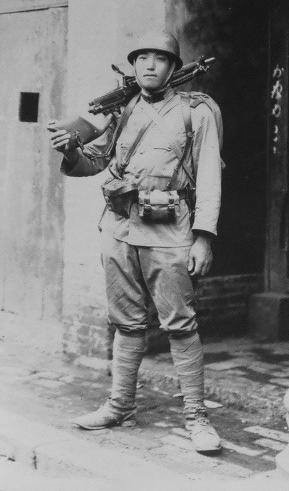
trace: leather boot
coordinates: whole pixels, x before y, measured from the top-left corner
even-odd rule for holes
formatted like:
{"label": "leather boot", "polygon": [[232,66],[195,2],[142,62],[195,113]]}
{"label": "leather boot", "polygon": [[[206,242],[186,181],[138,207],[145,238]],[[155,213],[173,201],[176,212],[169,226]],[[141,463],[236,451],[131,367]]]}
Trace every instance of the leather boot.
{"label": "leather boot", "polygon": [[208,417],[206,409],[203,403],[191,406],[186,416],[186,424],[185,426],[189,434],[194,446],[195,450],[200,453],[213,453],[220,452],[222,448],[220,437],[215,429],[211,424]]}
{"label": "leather boot", "polygon": [[138,370],[143,356],[145,345],[145,336],[137,336],[123,335],[117,330],[115,334],[114,342],[113,346],[112,381],[111,397],[97,410],[75,419],[72,424],[87,430],[95,430],[117,425],[133,426],[135,423],[135,411],[136,413],[135,399]]}
{"label": "leather boot", "polygon": [[208,418],[206,409],[204,405],[204,379],[203,356],[203,348],[198,333],[192,333],[192,336],[178,337],[170,336],[170,340],[171,352],[174,364],[177,371],[184,403],[184,413],[186,421],[186,428],[189,432],[196,451],[206,453],[221,451],[221,441],[216,431],[210,423]]}

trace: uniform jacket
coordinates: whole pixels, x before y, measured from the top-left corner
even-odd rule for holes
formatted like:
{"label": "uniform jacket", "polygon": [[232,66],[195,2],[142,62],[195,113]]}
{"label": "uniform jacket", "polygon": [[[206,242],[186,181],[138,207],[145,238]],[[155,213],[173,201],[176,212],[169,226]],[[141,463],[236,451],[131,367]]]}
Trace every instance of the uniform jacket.
{"label": "uniform jacket", "polygon": [[[146,223],[138,216],[137,203],[133,204],[130,215],[128,219],[107,210],[102,221],[102,230],[112,232],[115,238],[135,245],[161,247],[186,246],[193,243],[193,230],[202,230],[217,235],[217,223],[220,209],[221,187],[221,172],[220,141],[222,129],[217,126],[213,112],[204,101],[196,105],[192,104],[191,111],[192,127],[194,134],[192,149],[191,169],[196,178],[196,203],[194,223],[191,228],[189,217],[189,211],[184,200],[180,200],[180,209],[175,222],[166,224],[156,223]],[[157,112],[165,105],[162,116],[164,123],[163,130],[155,121],[143,137],[131,158],[125,170],[125,176],[135,181],[140,189],[164,189],[169,180],[178,161],[172,142],[176,142],[181,149],[185,147],[186,136],[180,98],[172,89],[168,89],[164,100],[151,104]],[[106,166],[105,160],[99,157],[100,147],[97,140],[85,146],[84,152],[78,151],[78,159],[72,163],[65,157],[60,170],[69,176],[90,176],[101,172]],[[115,159],[117,165],[124,158],[129,147],[135,139],[140,127],[147,121],[151,119],[147,108],[148,102],[141,98],[135,106],[117,141]],[[184,170],[180,168],[174,184],[174,189],[184,189],[188,182],[188,178]]]}

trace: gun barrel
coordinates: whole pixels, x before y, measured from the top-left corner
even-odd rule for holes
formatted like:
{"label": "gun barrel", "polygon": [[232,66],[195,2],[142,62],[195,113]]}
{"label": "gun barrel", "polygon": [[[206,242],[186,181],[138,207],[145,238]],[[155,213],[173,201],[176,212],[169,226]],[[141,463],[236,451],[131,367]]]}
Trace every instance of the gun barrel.
{"label": "gun barrel", "polygon": [[215,62],[216,59],[213,57],[205,59],[206,58],[202,57],[197,60],[192,62],[185,65],[179,70],[178,70],[173,74],[172,79],[171,81],[172,85],[178,85],[178,81],[183,79],[183,77],[188,76],[191,74],[197,73],[198,69],[202,69],[202,67],[204,72],[205,70],[210,68],[211,64]]}
{"label": "gun barrel", "polygon": [[199,61],[194,61],[192,62],[191,62],[182,66],[182,68],[181,68],[174,73],[180,73],[190,71],[198,65]]}
{"label": "gun barrel", "polygon": [[212,58],[208,58],[204,60],[204,63],[207,65],[209,65],[215,62],[216,60],[216,58],[214,57],[210,57]]}
{"label": "gun barrel", "polygon": [[216,61],[216,58],[214,57],[209,58],[205,59],[206,58],[202,57],[197,60],[190,63],[184,65],[181,69],[174,73],[180,75],[184,73],[191,72],[192,70],[193,69],[200,66],[205,65],[205,66],[210,65]]}

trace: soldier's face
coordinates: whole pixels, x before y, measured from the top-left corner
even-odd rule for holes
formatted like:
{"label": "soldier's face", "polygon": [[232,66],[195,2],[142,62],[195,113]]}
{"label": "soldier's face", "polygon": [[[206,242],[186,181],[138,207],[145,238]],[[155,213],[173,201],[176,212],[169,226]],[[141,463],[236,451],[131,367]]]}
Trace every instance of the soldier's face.
{"label": "soldier's face", "polygon": [[168,75],[170,68],[170,61],[167,55],[160,52],[154,51],[147,51],[138,55],[135,62],[135,68],[138,81],[142,88],[149,90],[156,90],[161,87],[163,83]]}

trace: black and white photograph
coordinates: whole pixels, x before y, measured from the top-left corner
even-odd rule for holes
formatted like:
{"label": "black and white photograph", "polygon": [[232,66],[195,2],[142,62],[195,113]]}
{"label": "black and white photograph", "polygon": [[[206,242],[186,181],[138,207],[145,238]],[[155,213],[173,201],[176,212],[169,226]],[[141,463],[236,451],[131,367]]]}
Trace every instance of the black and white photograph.
{"label": "black and white photograph", "polygon": [[289,0],[0,0],[0,461],[0,491],[289,491]]}

